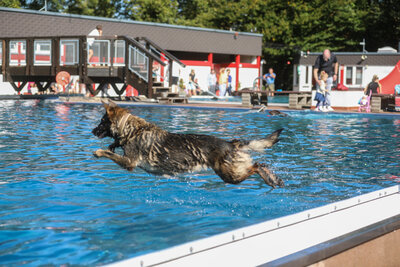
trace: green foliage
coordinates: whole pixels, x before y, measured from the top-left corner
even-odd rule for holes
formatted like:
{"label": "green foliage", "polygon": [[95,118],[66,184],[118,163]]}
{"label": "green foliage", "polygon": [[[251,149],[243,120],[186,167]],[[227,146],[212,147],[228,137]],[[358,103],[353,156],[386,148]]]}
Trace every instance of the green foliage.
{"label": "green foliage", "polygon": [[0,3],[0,7],[19,8],[20,8],[20,1],[18,0],[1,0]]}
{"label": "green foliage", "polygon": [[115,2],[111,0],[67,0],[63,12],[67,13],[85,15],[97,16],[106,17],[114,17],[116,13]]}
{"label": "green foliage", "polygon": [[177,15],[177,2],[168,0],[136,0],[132,1],[128,0],[123,0],[118,3],[120,10],[124,10],[118,14],[124,18],[129,18],[134,20],[156,22],[164,23],[177,24],[175,22]]}
{"label": "green foliage", "polygon": [[[44,0],[20,0],[20,7],[25,8],[31,9],[38,10],[44,7],[46,1]],[[63,10],[64,1],[68,1],[66,0],[47,0],[47,10],[49,11],[53,11],[57,12],[58,11]]]}

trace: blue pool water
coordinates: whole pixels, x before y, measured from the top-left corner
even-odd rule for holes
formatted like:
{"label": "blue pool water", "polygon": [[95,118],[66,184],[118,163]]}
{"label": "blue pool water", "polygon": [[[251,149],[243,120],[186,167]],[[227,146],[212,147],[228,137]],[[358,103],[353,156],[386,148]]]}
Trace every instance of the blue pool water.
{"label": "blue pool water", "polygon": [[132,112],[172,132],[212,134],[225,139],[242,138],[247,139],[260,138],[279,128],[285,128],[280,142],[264,154],[253,154],[257,160],[267,163],[286,182],[286,187],[273,190],[255,176],[238,185],[224,184],[211,170],[168,178],[150,175],[139,169],[129,173],[107,159],[95,159],[91,152],[110,144],[110,139],[99,140],[90,133],[102,117],[103,109],[100,105],[70,105],[48,102],[24,101],[0,101],[0,265],[13,266],[25,265],[32,266],[51,264],[98,265],[117,261],[270,219],[304,210],[400,183],[400,116],[359,115],[355,114],[325,114],[306,111],[291,112],[288,118],[272,117],[252,111],[142,107],[129,107]]}

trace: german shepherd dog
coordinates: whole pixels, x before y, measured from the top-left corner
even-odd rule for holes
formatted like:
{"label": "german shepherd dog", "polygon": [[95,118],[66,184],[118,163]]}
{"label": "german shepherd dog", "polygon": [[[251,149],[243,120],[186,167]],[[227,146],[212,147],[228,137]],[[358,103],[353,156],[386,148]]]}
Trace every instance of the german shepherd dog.
{"label": "german shepherd dog", "polygon": [[[283,129],[277,130],[264,139],[248,141],[234,139],[229,141],[207,135],[170,133],[143,119],[133,115],[126,109],[120,107],[110,100],[108,104],[103,102],[106,112],[98,126],[91,132],[99,138],[110,137],[115,140],[106,150],[100,149],[93,153],[95,157],[107,157],[122,167],[131,171],[137,166],[149,173],[159,175],[174,175],[185,172],[194,172],[211,167],[224,182],[232,184],[237,184],[254,174],[258,174],[266,183],[274,188],[278,186],[284,186],[283,181],[267,168],[266,164],[253,163],[248,151],[253,150],[261,152],[266,148],[271,147],[279,141],[278,137]],[[116,147],[121,147],[124,153],[123,157],[114,152]]]}

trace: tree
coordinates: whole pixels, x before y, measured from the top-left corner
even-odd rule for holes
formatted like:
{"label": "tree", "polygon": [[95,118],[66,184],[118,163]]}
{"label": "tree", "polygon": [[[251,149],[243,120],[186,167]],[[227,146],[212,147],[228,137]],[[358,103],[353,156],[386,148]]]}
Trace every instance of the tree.
{"label": "tree", "polygon": [[66,7],[63,11],[67,13],[85,15],[98,16],[103,17],[107,17],[111,18],[115,16],[116,13],[115,4],[112,0],[67,0],[66,3]]}
{"label": "tree", "polygon": [[[45,6],[46,2],[45,0],[20,0],[20,7],[29,9],[38,10],[39,10]],[[57,12],[62,10],[66,0],[47,0],[47,10]]]}
{"label": "tree", "polygon": [[366,39],[367,49],[369,51],[376,51],[379,47],[390,46],[397,49],[400,38],[400,2],[396,0],[358,0],[358,4],[360,7],[366,14],[363,21],[366,26],[365,31],[363,35]]}
{"label": "tree", "polygon": [[177,2],[168,0],[137,0],[133,1],[125,0],[118,4],[121,11],[119,15],[125,18],[142,21],[156,22],[165,23],[176,24],[175,22],[177,15]]}
{"label": "tree", "polygon": [[0,7],[19,8],[20,8],[20,1],[18,0],[3,0],[1,1],[0,2]]}

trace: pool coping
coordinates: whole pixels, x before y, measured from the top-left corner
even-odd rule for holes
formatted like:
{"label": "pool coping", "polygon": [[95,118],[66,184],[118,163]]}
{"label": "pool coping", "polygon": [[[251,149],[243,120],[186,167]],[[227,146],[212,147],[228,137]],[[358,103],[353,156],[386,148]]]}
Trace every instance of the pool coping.
{"label": "pool coping", "polygon": [[312,209],[245,227],[202,239],[179,245],[159,251],[135,257],[108,265],[109,266],[243,266],[302,266],[314,263],[385,234],[400,228],[400,185],[393,186]]}
{"label": "pool coping", "polygon": [[303,250],[281,258],[267,263],[259,265],[260,267],[279,266],[284,267],[307,266],[328,258],[367,242],[391,232],[400,229],[400,214],[392,217],[350,233],[316,245]]}

